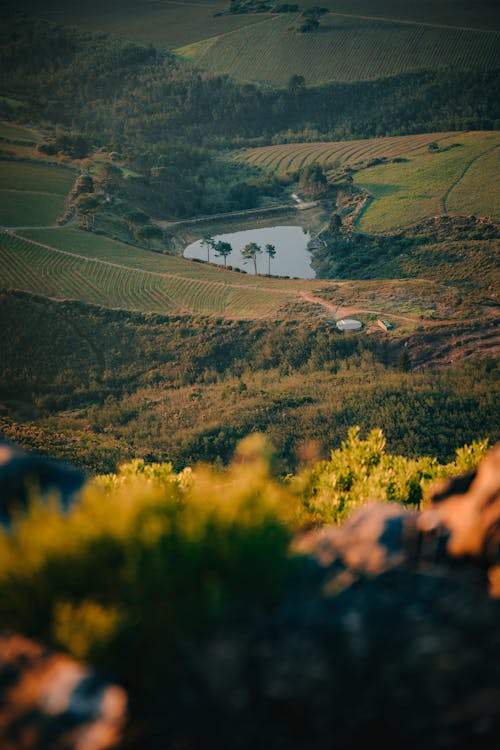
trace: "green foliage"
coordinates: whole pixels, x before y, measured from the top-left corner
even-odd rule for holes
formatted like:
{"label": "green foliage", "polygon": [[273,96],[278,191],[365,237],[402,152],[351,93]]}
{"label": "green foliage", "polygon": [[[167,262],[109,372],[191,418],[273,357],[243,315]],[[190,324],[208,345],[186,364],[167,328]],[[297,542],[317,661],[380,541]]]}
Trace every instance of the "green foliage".
{"label": "green foliage", "polygon": [[[108,310],[72,302],[56,302],[19,293],[0,295],[0,312],[4,334],[0,342],[0,429],[12,440],[42,453],[61,457],[93,473],[114,471],[118,464],[140,455],[150,461],[162,461],[168,455],[176,471],[199,460],[229,462],[239,439],[256,430],[266,433],[277,450],[281,472],[296,471],[302,445],[315,440],[319,457],[326,458],[332,448],[338,448],[350,425],[359,424],[363,433],[380,426],[386,436],[388,452],[410,456],[433,455],[444,463],[453,460],[457,446],[489,438],[492,443],[500,439],[498,413],[498,363],[490,358],[459,362],[459,356],[453,366],[406,373],[397,368],[401,340],[386,334],[343,336],[318,321],[223,320],[207,316],[135,314],[121,310]],[[408,351],[421,362],[449,349],[449,338],[418,341],[418,333]],[[475,330],[453,326],[446,335],[463,338],[467,350]],[[164,257],[150,253],[152,264]]]}
{"label": "green foliage", "polygon": [[299,560],[288,551],[293,534],[307,524],[339,523],[362,504],[373,500],[402,503],[410,508],[418,507],[431,480],[479,462],[488,445],[476,443],[457,452],[457,463],[442,467],[434,458],[413,459],[384,453],[385,439],[381,430],[372,430],[364,441],[354,426],[339,450],[333,450],[330,459],[282,482],[271,476],[272,447],[259,433],[240,442],[230,466],[223,470],[201,464],[176,473],[168,462],[152,464],[138,459],[120,467],[117,474],[96,477],[88,482],[70,510],[62,512],[55,497],[42,500],[34,496],[27,510],[17,514],[10,529],[0,529],[0,617],[3,625],[70,652],[75,657],[109,669],[132,690],[142,708],[157,694],[181,654],[194,648],[228,617],[248,617],[271,607],[284,593]]}
{"label": "green foliage", "polygon": [[232,467],[223,473],[202,467],[176,476],[169,465],[148,466],[140,461],[124,466],[116,477],[97,478],[86,487],[77,503],[66,513],[61,513],[55,501],[47,504],[34,499],[26,515],[17,517],[12,530],[0,532],[0,615],[2,623],[66,649],[75,656],[109,668],[144,700],[153,697],[182,647],[206,636],[214,625],[237,608],[270,607],[285,584],[294,564],[287,552],[297,500],[269,478],[265,444],[258,435],[241,444]]}
{"label": "green foliage", "polygon": [[365,440],[360,439],[360,427],[352,427],[340,449],[332,451],[330,460],[318,464],[304,474],[300,479],[303,496],[303,519],[316,523],[339,523],[361,504],[367,501],[399,502],[417,509],[422,501],[426,485],[438,475],[439,467],[436,459],[428,458],[410,459],[385,453],[385,439],[380,429],[372,429]]}

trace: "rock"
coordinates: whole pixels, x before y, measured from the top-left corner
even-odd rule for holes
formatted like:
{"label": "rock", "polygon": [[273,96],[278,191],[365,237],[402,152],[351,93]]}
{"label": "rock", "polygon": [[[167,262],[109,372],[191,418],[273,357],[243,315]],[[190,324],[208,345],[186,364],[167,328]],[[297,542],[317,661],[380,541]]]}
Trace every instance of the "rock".
{"label": "rock", "polygon": [[[292,551],[303,556],[302,577],[271,613],[247,613],[214,635],[203,651],[187,654],[174,693],[164,697],[161,732],[167,746],[204,750],[249,750],[260,747],[282,750],[344,750],[372,745],[409,750],[492,750],[500,745],[500,604],[491,585],[491,573],[498,569],[500,447],[493,448],[476,471],[432,487],[430,509],[413,514],[400,505],[368,503],[340,527],[327,527],[304,533],[293,542]],[[150,737],[146,747],[160,750],[163,744]]]}
{"label": "rock", "polygon": [[22,636],[0,631],[0,747],[4,750],[110,750],[117,747],[122,740],[127,717],[127,697],[123,688],[113,683],[86,666],[61,653],[56,652]]}
{"label": "rock", "polygon": [[32,491],[43,497],[54,496],[59,500],[63,509],[67,509],[71,503],[75,495],[82,486],[86,479],[84,474],[72,467],[59,462],[51,461],[25,451],[16,446],[11,445],[0,437],[0,523],[6,525],[10,523],[12,512],[17,508],[25,507]]}

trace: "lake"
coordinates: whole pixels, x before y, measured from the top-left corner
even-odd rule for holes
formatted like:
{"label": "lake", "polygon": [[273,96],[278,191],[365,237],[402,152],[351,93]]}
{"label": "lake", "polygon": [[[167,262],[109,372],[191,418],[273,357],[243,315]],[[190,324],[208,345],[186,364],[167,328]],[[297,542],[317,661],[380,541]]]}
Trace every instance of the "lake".
{"label": "lake", "polygon": [[[265,250],[265,244],[275,245],[276,255],[271,260],[270,270],[272,275],[302,278],[315,278],[315,271],[310,267],[311,255],[306,248],[311,238],[310,234],[300,226],[277,226],[216,235],[213,238],[215,242],[222,241],[230,243],[233,249],[231,253],[227,258],[227,264],[244,270],[250,274],[254,274],[254,266],[253,261],[245,262],[240,252],[249,242],[254,242],[262,248],[262,254],[257,256],[257,272],[261,274],[267,274],[269,267],[269,258]],[[207,249],[199,239],[185,248],[184,253],[184,258],[195,258],[207,260]],[[210,261],[220,265],[224,265],[224,259],[217,257],[210,249]]]}

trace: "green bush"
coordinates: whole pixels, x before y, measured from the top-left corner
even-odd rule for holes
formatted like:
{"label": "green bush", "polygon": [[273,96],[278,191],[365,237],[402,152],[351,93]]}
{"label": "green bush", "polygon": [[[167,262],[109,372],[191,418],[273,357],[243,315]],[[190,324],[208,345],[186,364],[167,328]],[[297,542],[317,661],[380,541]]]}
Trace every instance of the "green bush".
{"label": "green bush", "polygon": [[293,480],[302,500],[301,519],[310,523],[340,523],[358,507],[367,501],[388,502],[398,502],[417,510],[426,501],[426,490],[433,481],[442,476],[460,473],[478,464],[488,447],[488,441],[478,442],[457,450],[457,460],[442,467],[435,458],[425,456],[415,459],[385,453],[385,437],[380,429],[373,429],[364,441],[360,438],[360,427],[352,427],[340,449],[332,451],[330,461],[322,461]]}
{"label": "green bush", "polygon": [[26,514],[17,518],[11,530],[0,533],[0,620],[2,624],[60,647],[80,658],[110,669],[142,696],[153,693],[168,672],[182,645],[204,637],[217,622],[237,608],[269,607],[285,584],[294,564],[287,552],[291,533],[289,521],[296,513],[294,496],[270,479],[261,437],[252,437],[242,444],[232,466],[223,473],[202,467],[176,474],[169,464],[147,465],[140,460],[124,466],[117,475],[100,477],[87,486],[76,504],[68,513],[61,513],[55,498],[50,504],[35,498]]}

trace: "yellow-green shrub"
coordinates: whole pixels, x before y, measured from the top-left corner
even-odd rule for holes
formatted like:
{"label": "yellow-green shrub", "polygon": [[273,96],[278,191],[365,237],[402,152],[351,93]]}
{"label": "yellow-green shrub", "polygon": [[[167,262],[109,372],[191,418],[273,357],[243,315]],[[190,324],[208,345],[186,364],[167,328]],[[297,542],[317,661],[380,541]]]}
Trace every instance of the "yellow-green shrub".
{"label": "yellow-green shrub", "polygon": [[33,500],[26,515],[15,520],[12,529],[0,532],[0,622],[69,650],[74,656],[111,667],[116,674],[143,691],[153,690],[159,679],[163,679],[182,644],[203,636],[220,618],[242,607],[268,607],[281,591],[294,564],[288,553],[292,519],[297,516],[296,501],[292,493],[270,478],[262,439],[257,436],[244,442],[229,469],[219,472],[203,466],[176,475],[169,465],[146,465],[140,461],[124,466],[118,476],[99,478],[87,486],[72,510],[62,514],[56,502]]}

